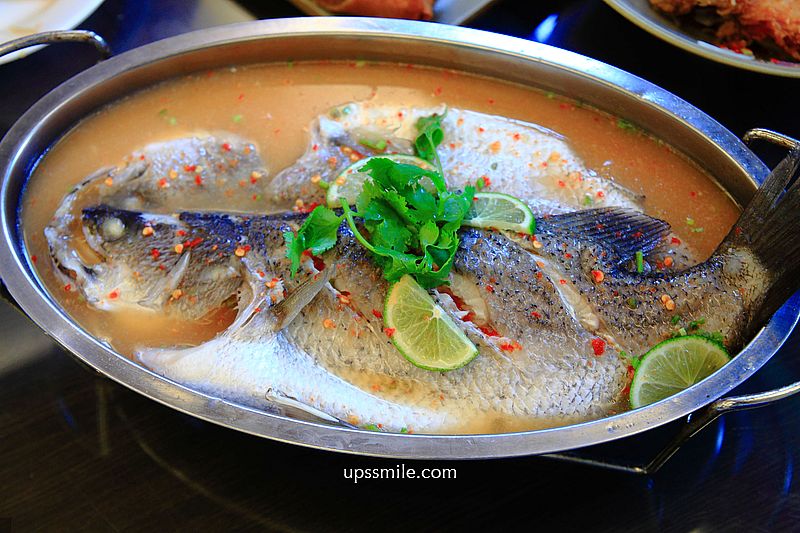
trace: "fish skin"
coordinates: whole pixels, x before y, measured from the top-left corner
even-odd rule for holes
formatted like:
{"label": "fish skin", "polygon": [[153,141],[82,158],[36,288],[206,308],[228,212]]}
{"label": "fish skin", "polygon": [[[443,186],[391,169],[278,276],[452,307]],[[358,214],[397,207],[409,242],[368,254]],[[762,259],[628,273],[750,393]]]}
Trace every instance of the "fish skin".
{"label": "fish skin", "polygon": [[289,209],[298,198],[307,203],[324,201],[324,191],[310,182],[310,176],[319,175],[323,180],[331,181],[359,155],[368,156],[382,154],[361,144],[360,140],[389,139],[388,153],[414,154],[413,141],[418,134],[415,125],[420,117],[446,113],[442,121],[445,141],[437,148],[449,189],[462,189],[485,176],[492,183],[488,189],[513,195],[525,201],[537,215],[560,213],[591,207],[616,206],[642,211],[641,197],[588,169],[562,136],[542,126],[502,117],[450,107],[414,108],[380,105],[368,100],[338,106],[315,120],[310,129],[311,137],[307,150],[297,163],[278,173],[269,184],[267,194],[273,204]]}
{"label": "fish skin", "polygon": [[[404,427],[426,432],[463,431],[481,419],[525,421],[529,425],[550,426],[602,416],[618,408],[627,379],[627,363],[611,349],[599,357],[594,354],[591,342],[595,336],[563,309],[564,303],[553,282],[538,274],[537,258],[499,232],[465,228],[454,269],[484,295],[489,321],[499,336],[477,338],[480,356],[466,367],[446,373],[432,372],[412,366],[392,345],[373,309],[381,310],[389,287],[381,272],[344,223],[336,246],[321,257],[328,265],[338,265],[331,290],[318,294],[276,338],[259,318],[299,286],[315,270],[308,259],[300,276],[290,279],[282,232],[298,228],[301,215],[252,216],[206,213],[182,213],[177,217],[161,215],[162,224],[186,229],[185,239],[204,238],[203,243],[192,249],[187,274],[176,285],[185,295],[164,305],[168,308],[195,294],[201,307],[204,285],[196,282],[207,261],[221,254],[229,261],[235,249],[248,242],[252,248],[238,260],[241,287],[228,287],[229,294],[217,294],[215,302],[239,295],[240,313],[234,324],[211,341],[189,349],[141,349],[136,356],[149,368],[173,380],[258,407],[265,407],[267,389],[298,400],[342,420],[381,424],[395,432]],[[293,383],[286,376],[276,377],[277,362],[263,361],[274,347],[286,351],[289,345],[297,356],[290,364],[282,353],[280,364],[309,376],[324,372],[332,388],[345,396],[327,396],[307,383]],[[134,236],[151,216],[95,206],[83,212],[92,243],[107,217],[122,219]],[[112,263],[127,259],[135,264],[150,244],[138,246],[122,238],[97,248]],[[496,344],[516,341],[521,348],[505,353]],[[275,288],[267,291],[263,279],[280,278]],[[366,394],[371,400],[367,407],[360,404]],[[159,225],[157,233],[174,233]],[[350,303],[343,303],[342,294],[347,294]],[[174,312],[192,312],[177,306]]]}
{"label": "fish skin", "polygon": [[[753,332],[749,326],[763,301],[766,290],[774,277],[747,246],[723,246],[706,261],[683,270],[671,272],[658,270],[647,262],[647,252],[656,241],[638,238],[638,227],[634,222],[621,238],[616,239],[627,255],[609,245],[613,228],[596,229],[581,227],[574,232],[551,228],[553,219],[545,219],[539,224],[537,239],[542,247],[537,249],[522,241],[522,246],[533,253],[546,257],[593,311],[599,320],[597,333],[619,349],[631,355],[643,355],[654,345],[677,333],[679,329],[721,334],[727,347],[732,350],[741,347]],[[638,273],[631,257],[634,249],[644,250],[644,273]],[[668,235],[668,225],[654,230],[664,238]],[[602,272],[603,278],[599,283],[592,272]],[[694,321],[701,322],[700,327],[692,329],[689,324]],[[666,297],[674,303],[674,309],[667,308]],[[645,221],[650,217],[638,217]]]}
{"label": "fish skin", "polygon": [[[261,194],[267,180],[268,171],[254,143],[230,133],[219,133],[215,135],[195,135],[151,144],[127,157],[123,164],[94,179],[99,189],[96,202],[125,209],[153,212],[172,212],[178,204],[180,210],[213,209],[235,212],[264,210],[263,199],[253,199]],[[106,178],[110,178],[110,185],[106,185]]]}

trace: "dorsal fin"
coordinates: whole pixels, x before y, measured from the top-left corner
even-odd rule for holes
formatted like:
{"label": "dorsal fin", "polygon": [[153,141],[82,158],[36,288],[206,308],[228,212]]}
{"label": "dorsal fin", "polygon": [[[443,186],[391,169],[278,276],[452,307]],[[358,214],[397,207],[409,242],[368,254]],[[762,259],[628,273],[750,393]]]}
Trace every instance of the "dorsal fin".
{"label": "dorsal fin", "polygon": [[556,233],[593,241],[609,247],[616,251],[621,262],[631,259],[638,250],[645,255],[657,247],[670,232],[670,226],[667,222],[627,208],[613,207],[605,207],[577,211],[568,213],[537,218],[537,234]]}

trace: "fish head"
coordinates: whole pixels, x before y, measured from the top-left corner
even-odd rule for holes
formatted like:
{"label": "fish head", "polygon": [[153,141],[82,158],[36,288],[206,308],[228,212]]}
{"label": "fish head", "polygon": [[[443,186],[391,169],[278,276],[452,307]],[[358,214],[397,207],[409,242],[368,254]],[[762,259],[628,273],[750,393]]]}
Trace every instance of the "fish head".
{"label": "fish head", "polygon": [[190,229],[175,216],[141,213],[101,205],[83,209],[81,215],[83,235],[90,253],[76,254],[72,252],[69,262],[59,262],[63,272],[65,266],[89,303],[99,308],[109,310],[121,307],[130,307],[154,310],[161,310],[184,277],[190,258],[190,253],[182,253],[181,245]]}

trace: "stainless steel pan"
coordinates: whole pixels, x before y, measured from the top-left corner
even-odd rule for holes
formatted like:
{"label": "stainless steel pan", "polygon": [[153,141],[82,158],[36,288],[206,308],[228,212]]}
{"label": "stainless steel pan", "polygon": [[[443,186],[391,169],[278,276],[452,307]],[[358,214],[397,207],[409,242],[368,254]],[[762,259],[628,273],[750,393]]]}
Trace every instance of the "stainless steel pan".
{"label": "stainless steel pan", "polygon": [[[260,436],[313,447],[368,455],[409,458],[484,458],[548,453],[579,448],[628,436],[696,413],[674,445],[726,410],[759,405],[800,391],[800,384],[758,395],[718,400],[758,370],[778,350],[798,320],[800,300],[796,294],[732,362],[701,383],[673,397],[641,409],[590,422],[545,430],[491,435],[410,435],[378,433],[273,415],[199,393],[150,372],[118,354],[80,328],[42,287],[26,258],[21,241],[20,194],[39,157],[65,132],[91,112],[125,95],[170,77],[228,65],[291,60],[360,59],[416,63],[467,71],[553,91],[627,119],[669,143],[699,163],[739,202],[745,204],[768,169],[739,139],[701,111],[668,92],[624,71],[570,52],[514,38],[469,29],[424,23],[377,19],[317,18],[261,21],[202,30],[144,46],[105,61],[72,78],[44,97],[19,119],[0,144],[0,229],[0,277],[15,301],[44,330],[86,364],[122,384],[168,406],[212,422]],[[755,129],[749,135],[790,145],[792,139]],[[652,464],[656,466],[671,454],[667,450]]]}

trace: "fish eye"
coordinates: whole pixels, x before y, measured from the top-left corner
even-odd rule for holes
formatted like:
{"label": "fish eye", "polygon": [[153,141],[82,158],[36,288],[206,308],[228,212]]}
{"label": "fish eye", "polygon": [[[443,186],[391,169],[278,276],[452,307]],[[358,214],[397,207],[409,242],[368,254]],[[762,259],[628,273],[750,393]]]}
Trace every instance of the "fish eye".
{"label": "fish eye", "polygon": [[118,217],[109,217],[103,221],[100,227],[100,232],[103,238],[107,241],[114,241],[120,239],[124,234],[126,229],[124,224]]}

